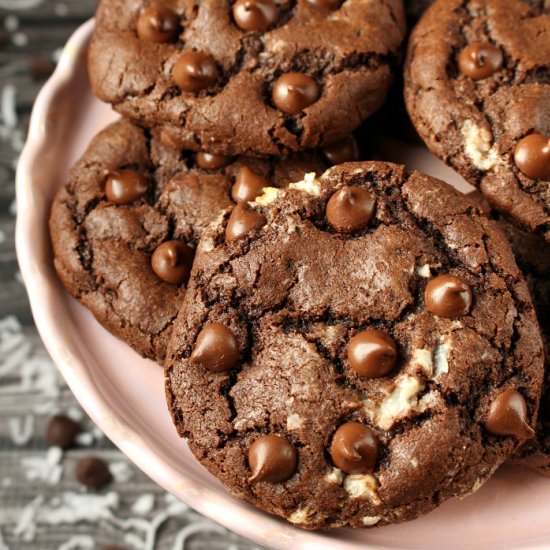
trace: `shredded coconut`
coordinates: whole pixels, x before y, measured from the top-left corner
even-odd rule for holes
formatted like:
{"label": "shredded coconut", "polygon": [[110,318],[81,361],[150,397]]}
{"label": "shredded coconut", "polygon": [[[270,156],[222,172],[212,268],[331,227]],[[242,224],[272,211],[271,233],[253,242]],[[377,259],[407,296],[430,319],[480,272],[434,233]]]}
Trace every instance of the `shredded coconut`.
{"label": "shredded coconut", "polygon": [[25,457],[21,458],[21,465],[25,476],[28,481],[42,481],[52,485],[58,484],[62,477],[63,469],[61,462],[63,454],[59,447],[50,447],[45,456],[41,455]]}
{"label": "shredded coconut", "polygon": [[154,508],[155,504],[155,498],[154,494],[149,493],[142,495],[136,500],[131,509],[133,513],[143,516],[151,513]]}
{"label": "shredded coconut", "polygon": [[115,481],[119,483],[127,483],[132,479],[134,475],[133,471],[127,462],[120,461],[118,462],[113,462],[109,464],[109,469]]}

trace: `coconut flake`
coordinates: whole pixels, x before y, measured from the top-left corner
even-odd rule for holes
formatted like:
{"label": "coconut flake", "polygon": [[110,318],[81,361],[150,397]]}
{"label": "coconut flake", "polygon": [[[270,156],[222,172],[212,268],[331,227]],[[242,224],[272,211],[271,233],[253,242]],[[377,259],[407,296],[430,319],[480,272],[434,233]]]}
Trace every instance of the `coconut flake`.
{"label": "coconut flake", "polygon": [[109,463],[109,469],[115,481],[119,483],[126,483],[130,481],[133,477],[134,473],[132,469],[127,462],[121,461],[116,462]]}
{"label": "coconut flake", "polygon": [[59,546],[58,550],[91,550],[95,548],[95,543],[94,539],[90,536],[86,535],[77,535],[72,537],[67,541]]}
{"label": "coconut flake", "polygon": [[133,504],[131,509],[133,513],[144,516],[149,514],[154,509],[155,503],[155,498],[154,494],[148,493],[140,496]]}
{"label": "coconut flake", "polygon": [[63,472],[63,468],[61,464],[63,453],[59,447],[50,447],[45,455],[24,457],[21,460],[21,464],[25,477],[29,481],[41,481],[53,485],[57,484],[61,480]]}

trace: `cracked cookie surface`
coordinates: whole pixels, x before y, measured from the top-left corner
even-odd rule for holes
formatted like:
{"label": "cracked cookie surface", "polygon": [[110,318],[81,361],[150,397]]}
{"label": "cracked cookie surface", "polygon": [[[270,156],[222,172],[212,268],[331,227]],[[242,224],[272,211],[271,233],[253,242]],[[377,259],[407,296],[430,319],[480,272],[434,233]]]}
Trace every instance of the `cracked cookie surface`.
{"label": "cracked cookie surface", "polygon": [[280,159],[262,160],[239,157],[233,159],[176,152],[127,120],[120,120],[99,133],[71,172],[67,184],[59,190],[52,208],[50,229],[57,272],[69,292],[83,303],[108,330],[128,343],[143,356],[162,362],[169,336],[183,296],[195,246],[206,227],[218,212],[231,205],[236,181],[242,169],[246,172],[239,189],[245,196],[265,184],[282,185],[302,177],[307,170],[322,172],[329,164],[322,153],[305,153],[286,160]]}
{"label": "cracked cookie surface", "polygon": [[[495,222],[486,218],[477,204],[438,180],[387,162],[349,163],[331,169],[317,180],[313,174],[281,191],[266,192],[245,210],[228,209],[208,228],[199,245],[190,283],[169,344],[165,369],[167,399],[175,425],[199,461],[234,495],[308,530],[341,526],[366,527],[409,520],[430,511],[446,499],[474,492],[533,431],[542,381],[542,345],[527,287],[505,238]],[[233,227],[239,222],[242,230],[236,239]]]}
{"label": "cracked cookie surface", "polygon": [[550,334],[550,246],[539,236],[526,232],[503,219],[497,212],[492,209],[479,191],[473,191],[468,195],[480,204],[488,216],[498,221],[509,241],[517,263],[525,278],[535,307],[541,330],[543,340],[545,356],[545,370],[543,390],[536,427],[536,436],[525,443],[518,450],[508,461],[512,464],[529,468],[544,476],[550,477],[550,358],[549,354]]}
{"label": "cracked cookie surface", "polygon": [[492,206],[517,224],[550,240],[550,9],[544,0],[437,0],[422,18],[412,33],[408,50],[405,74],[405,96],[409,113],[419,133],[431,150],[470,182],[481,190]]}
{"label": "cracked cookie surface", "polygon": [[550,358],[549,354],[550,336],[550,246],[541,238],[526,232],[505,221],[500,221],[509,240],[517,262],[526,279],[537,314],[542,333],[545,350],[545,380],[536,429],[536,437],[526,442],[511,459],[511,463],[527,467],[546,477],[550,477]]}
{"label": "cracked cookie surface", "polygon": [[[405,32],[402,0],[347,0],[343,2],[319,2],[307,0],[256,0],[251,3],[253,13],[263,15],[251,31],[237,25],[236,6],[243,2],[168,0],[155,3],[173,16],[151,12],[151,3],[144,0],[101,0],[96,16],[96,30],[90,46],[89,69],[92,86],[96,94],[123,114],[150,128],[162,128],[163,140],[182,149],[201,150],[223,154],[277,155],[331,144],[351,132],[383,103],[391,82]],[[150,29],[176,24],[176,34],[160,36]],[[284,78],[297,74],[290,83]]]}

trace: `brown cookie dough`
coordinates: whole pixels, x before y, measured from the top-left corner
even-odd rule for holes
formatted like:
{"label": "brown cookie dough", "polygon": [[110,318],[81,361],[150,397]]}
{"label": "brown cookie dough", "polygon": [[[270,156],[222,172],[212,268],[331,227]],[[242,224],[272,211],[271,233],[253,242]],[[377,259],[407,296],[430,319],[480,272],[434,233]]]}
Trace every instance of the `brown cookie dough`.
{"label": "brown cookie dough", "polygon": [[420,135],[433,152],[481,190],[491,205],[517,224],[550,240],[550,52],[550,6],[543,0],[437,0],[417,24],[410,38],[405,75],[405,95],[409,113]]}
{"label": "brown cookie dough", "polygon": [[157,2],[154,9],[147,0],[101,0],[96,17],[96,30],[89,50],[89,71],[93,89],[100,98],[112,104],[121,113],[150,128],[161,128],[163,140],[182,149],[201,150],[224,154],[278,155],[326,145],[338,141],[356,128],[383,103],[392,80],[405,30],[402,0],[351,0],[333,2],[304,0],[290,1],[257,0],[250,2],[171,0]]}
{"label": "brown cookie dough", "polygon": [[168,339],[184,293],[196,244],[208,224],[219,211],[233,204],[233,200],[251,200],[267,185],[279,186],[302,177],[306,171],[322,172],[330,163],[328,157],[335,162],[358,154],[350,137],[336,150],[296,155],[291,159],[273,159],[229,158],[204,154],[179,153],[165,146],[153,136],[124,119],[100,132],[71,172],[68,183],[59,191],[53,206],[50,222],[56,269],[69,292],[83,303],[107,329],[127,342],[142,355],[162,362]]}
{"label": "brown cookie dough", "polygon": [[[270,190],[247,208],[228,209],[208,229],[198,247],[193,274],[170,341],[165,370],[167,399],[175,425],[201,463],[225,484],[232,494],[308,530],[341,526],[367,527],[409,520],[430,511],[446,499],[474,492],[533,431],[542,381],[542,345],[529,292],[499,225],[485,217],[478,205],[439,180],[385,162],[347,163],[327,171],[318,182],[313,174],[283,191]],[[239,223],[242,230],[236,239],[232,227]]]}

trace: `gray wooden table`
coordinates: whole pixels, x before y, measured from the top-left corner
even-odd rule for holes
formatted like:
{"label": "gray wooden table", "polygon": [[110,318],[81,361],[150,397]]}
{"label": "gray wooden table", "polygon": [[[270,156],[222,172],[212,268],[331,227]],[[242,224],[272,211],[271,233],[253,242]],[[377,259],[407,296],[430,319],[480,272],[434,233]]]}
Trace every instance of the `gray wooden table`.
{"label": "gray wooden table", "polygon": [[[215,549],[250,550],[256,547],[201,516],[171,497],[130,463],[93,425],[77,404],[46,353],[35,328],[18,271],[14,242],[15,207],[14,198],[15,165],[23,143],[34,98],[52,69],[59,50],[76,27],[92,15],[96,4],[96,0],[0,0],[0,549],[100,549],[113,544],[130,549]],[[100,456],[108,462],[115,478],[114,483],[101,493],[87,494],[74,479],[74,467],[79,458],[91,455]],[[44,428],[49,416],[56,412],[64,412],[79,420],[84,428],[77,447],[62,453],[58,448],[49,448],[44,438]]]}

